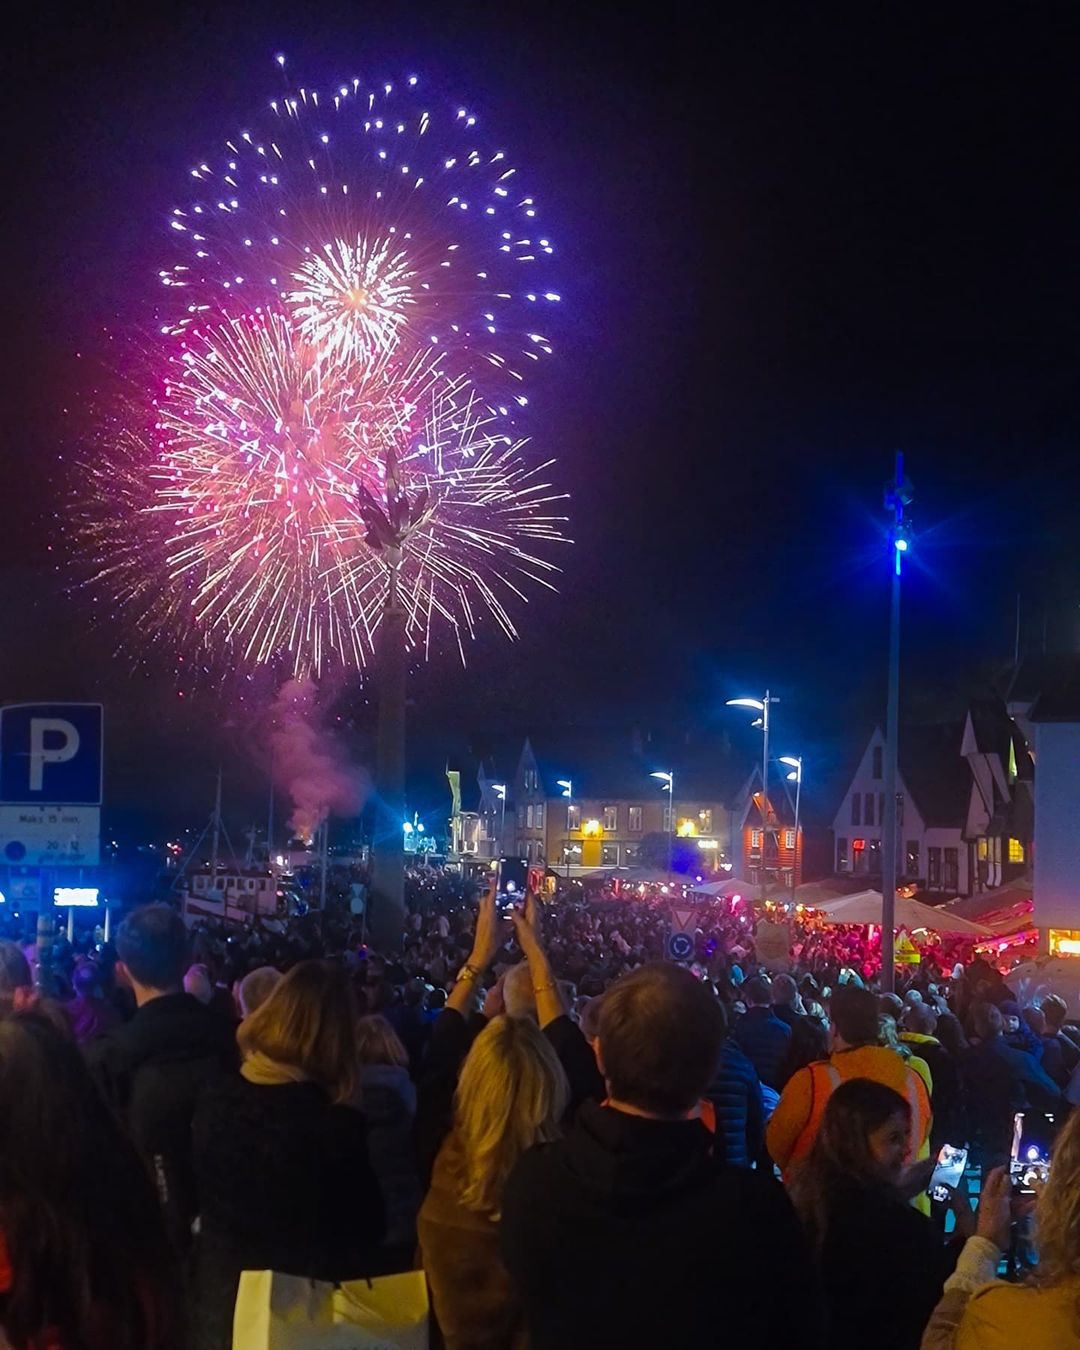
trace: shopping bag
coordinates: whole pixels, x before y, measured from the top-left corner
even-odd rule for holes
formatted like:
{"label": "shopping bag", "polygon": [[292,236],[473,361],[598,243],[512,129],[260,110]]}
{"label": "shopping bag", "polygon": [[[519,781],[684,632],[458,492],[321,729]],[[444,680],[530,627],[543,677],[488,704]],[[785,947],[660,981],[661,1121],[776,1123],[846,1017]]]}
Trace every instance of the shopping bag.
{"label": "shopping bag", "polygon": [[424,1272],[416,1271],[335,1285],[267,1271],[242,1273],[234,1314],[232,1350],[428,1350],[429,1303]]}

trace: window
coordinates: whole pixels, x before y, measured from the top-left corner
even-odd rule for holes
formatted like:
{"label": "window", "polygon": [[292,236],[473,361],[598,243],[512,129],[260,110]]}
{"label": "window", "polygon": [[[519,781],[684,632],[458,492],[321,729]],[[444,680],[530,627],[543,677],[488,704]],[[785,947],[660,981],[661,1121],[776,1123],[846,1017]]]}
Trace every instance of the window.
{"label": "window", "polygon": [[1014,784],[1017,780],[1018,772],[1015,742],[1010,738],[1007,773],[1009,785]]}
{"label": "window", "polygon": [[977,857],[979,861],[986,861],[988,857],[988,842],[986,837],[982,836],[977,839]]}
{"label": "window", "polygon": [[942,882],[942,851],[940,847],[929,847],[928,854],[927,884],[929,889],[940,889]]}
{"label": "window", "polygon": [[567,806],[567,817],[566,826],[568,833],[580,829],[581,821],[581,807],[572,803]]}
{"label": "window", "polygon": [[872,839],[868,841],[867,851],[868,855],[868,864],[867,869],[869,873],[874,874],[882,872],[881,851],[881,841],[878,839]]}
{"label": "window", "polygon": [[1011,863],[1019,863],[1021,864],[1025,862],[1025,851],[1023,843],[1020,840],[1010,837],[1008,841],[1008,861]]}
{"label": "window", "polygon": [[602,865],[618,865],[618,845],[606,843],[602,845],[602,854],[601,861]]}
{"label": "window", "polygon": [[538,803],[535,808],[535,827],[540,830],[544,829],[544,820],[545,808],[543,803]]}
{"label": "window", "polygon": [[532,804],[529,804],[526,809],[526,827],[530,829],[534,828],[534,808]]}
{"label": "window", "polygon": [[524,805],[519,805],[517,811],[517,822],[519,831],[525,827],[525,809]]}
{"label": "window", "polygon": [[674,808],[671,804],[664,806],[663,819],[663,831],[668,833],[672,832],[674,825]]}
{"label": "window", "polygon": [[839,873],[847,873],[850,869],[850,865],[848,853],[848,842],[846,838],[837,838],[836,845],[836,871]]}
{"label": "window", "polygon": [[908,878],[913,879],[919,877],[920,863],[920,844],[918,840],[908,840],[906,844],[905,857],[905,868],[904,875]]}
{"label": "window", "polygon": [[785,829],[785,849],[791,851],[795,849],[795,831],[793,828]]}
{"label": "window", "polygon": [[873,747],[872,756],[872,776],[874,780],[881,780],[883,776],[883,747],[879,745]]}
{"label": "window", "polygon": [[761,851],[762,831],[759,829],[752,829],[750,835],[751,851]]}
{"label": "window", "polygon": [[639,850],[637,845],[627,845],[623,847],[623,860],[625,865],[629,866],[636,865],[638,861]]}
{"label": "window", "polygon": [[703,808],[698,814],[700,831],[704,834],[711,834],[713,829],[713,814],[711,808]]}
{"label": "window", "polygon": [[958,848],[947,846],[944,850],[944,865],[943,884],[946,890],[955,891],[959,889]]}
{"label": "window", "polygon": [[606,832],[617,832],[618,828],[618,810],[617,806],[607,805],[603,809],[603,827]]}
{"label": "window", "polygon": [[632,833],[640,833],[642,830],[642,806],[630,806],[628,809],[628,831]]}
{"label": "window", "polygon": [[852,794],[851,805],[851,825],[861,825],[861,796],[858,792]]}
{"label": "window", "polygon": [[874,793],[866,793],[864,801],[864,824],[869,826],[874,824]]}

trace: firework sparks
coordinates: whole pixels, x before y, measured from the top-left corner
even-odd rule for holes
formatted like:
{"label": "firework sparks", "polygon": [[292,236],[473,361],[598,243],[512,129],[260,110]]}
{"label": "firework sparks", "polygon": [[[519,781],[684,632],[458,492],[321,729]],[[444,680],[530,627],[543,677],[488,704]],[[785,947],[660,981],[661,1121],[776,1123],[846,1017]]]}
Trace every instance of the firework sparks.
{"label": "firework sparks", "polygon": [[160,276],[179,306],[162,315],[156,355],[166,366],[154,392],[111,421],[108,451],[88,467],[91,486],[81,536],[98,562],[96,584],[136,616],[142,632],[173,634],[210,665],[290,667],[297,675],[368,663],[387,601],[391,564],[370,535],[371,512],[418,502],[395,549],[393,577],[410,649],[427,654],[439,630],[449,630],[461,653],[486,616],[513,638],[513,610],[533,585],[552,587],[549,546],[564,541],[561,498],[517,431],[530,365],[552,349],[533,316],[560,298],[539,279],[555,250],[533,225],[536,210],[502,151],[484,150],[466,109],[426,111],[411,79],[403,92],[351,82],[326,98],[304,90],[271,105],[268,131],[246,131],[226,143],[226,158],[192,170],[205,195],[171,216],[173,234],[190,252]]}
{"label": "firework sparks", "polygon": [[200,195],[172,212],[169,226],[182,255],[159,275],[169,294],[163,330],[177,334],[206,318],[296,308],[308,332],[327,348],[354,352],[354,344],[386,352],[408,333],[418,342],[435,346],[456,360],[452,373],[467,373],[503,417],[514,412],[530,369],[552,350],[549,317],[562,298],[554,278],[555,246],[540,221],[540,209],[505,150],[488,143],[470,109],[427,97],[415,76],[399,83],[350,81],[327,90],[298,89],[270,102],[264,113],[190,170]]}

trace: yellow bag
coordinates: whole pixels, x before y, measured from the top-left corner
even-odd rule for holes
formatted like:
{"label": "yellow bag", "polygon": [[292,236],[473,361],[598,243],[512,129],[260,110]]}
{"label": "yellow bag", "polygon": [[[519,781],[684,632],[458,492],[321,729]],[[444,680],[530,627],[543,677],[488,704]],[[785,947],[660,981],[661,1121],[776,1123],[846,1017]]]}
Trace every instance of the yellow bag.
{"label": "yellow bag", "polygon": [[267,1271],[242,1273],[234,1314],[232,1350],[428,1350],[429,1306],[426,1280],[422,1270],[335,1285]]}

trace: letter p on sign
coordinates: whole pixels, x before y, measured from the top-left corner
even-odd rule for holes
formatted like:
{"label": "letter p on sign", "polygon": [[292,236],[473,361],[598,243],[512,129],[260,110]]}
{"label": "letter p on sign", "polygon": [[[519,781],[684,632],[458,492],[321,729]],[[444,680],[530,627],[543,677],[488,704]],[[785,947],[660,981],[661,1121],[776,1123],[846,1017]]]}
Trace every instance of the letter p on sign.
{"label": "letter p on sign", "polygon": [[70,721],[59,718],[31,718],[30,727],[29,785],[32,792],[42,792],[45,765],[62,763],[71,760],[78,752],[80,741],[78,730]]}

